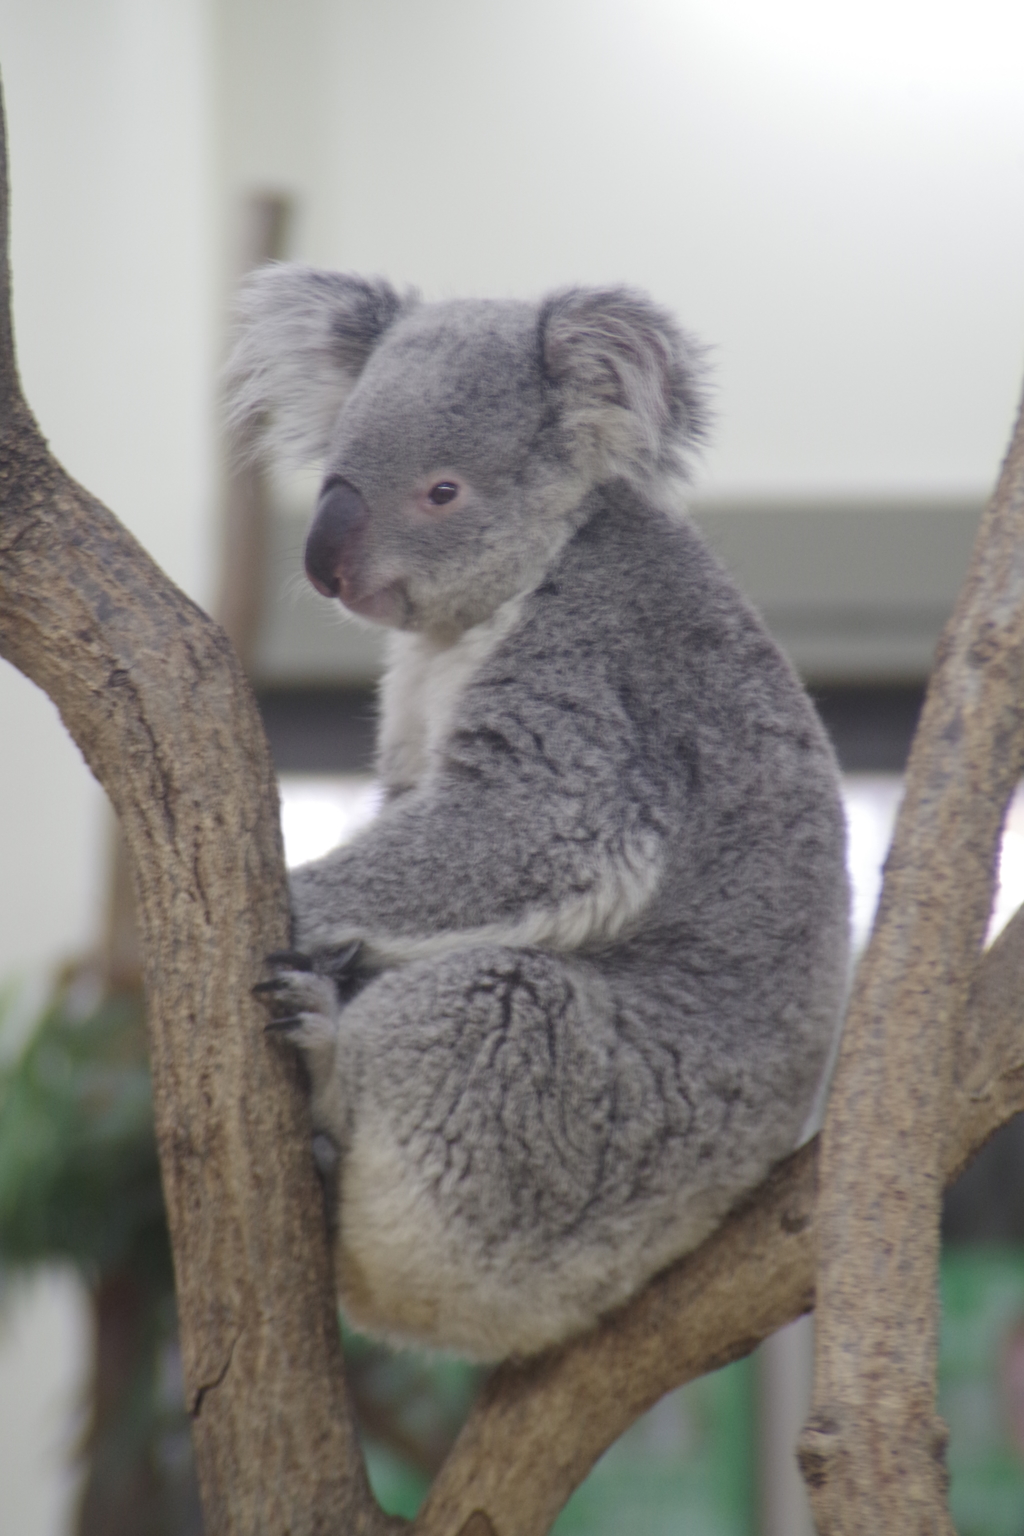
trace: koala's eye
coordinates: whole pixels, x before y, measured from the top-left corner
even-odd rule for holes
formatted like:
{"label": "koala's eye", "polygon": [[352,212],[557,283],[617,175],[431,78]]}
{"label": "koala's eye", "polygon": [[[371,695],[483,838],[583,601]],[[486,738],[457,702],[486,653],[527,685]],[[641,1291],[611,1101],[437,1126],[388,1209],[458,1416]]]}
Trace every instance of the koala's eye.
{"label": "koala's eye", "polygon": [[459,486],[453,481],[443,481],[434,485],[427,494],[427,500],[431,505],[440,507],[446,505],[455,499],[459,492]]}

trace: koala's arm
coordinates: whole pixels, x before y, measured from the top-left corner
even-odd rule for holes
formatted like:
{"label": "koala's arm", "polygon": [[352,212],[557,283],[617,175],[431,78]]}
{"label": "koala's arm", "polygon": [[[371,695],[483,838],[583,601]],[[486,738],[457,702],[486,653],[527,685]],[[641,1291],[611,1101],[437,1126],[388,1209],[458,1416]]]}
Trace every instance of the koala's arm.
{"label": "koala's arm", "polygon": [[542,944],[562,950],[611,939],[631,927],[656,890],[662,873],[663,821],[632,724],[611,692],[587,704],[509,676],[500,687],[471,689],[439,758],[422,785],[391,803],[365,832],[349,844],[296,871],[291,880],[296,944],[311,954],[337,950],[359,937],[369,964],[398,963],[480,938],[518,945]]}

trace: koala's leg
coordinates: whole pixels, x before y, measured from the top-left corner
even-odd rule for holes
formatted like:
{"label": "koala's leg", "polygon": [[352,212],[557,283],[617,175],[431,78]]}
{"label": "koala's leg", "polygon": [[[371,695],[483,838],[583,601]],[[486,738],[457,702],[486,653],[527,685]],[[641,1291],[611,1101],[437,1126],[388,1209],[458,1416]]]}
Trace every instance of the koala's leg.
{"label": "koala's leg", "polygon": [[635,1255],[651,1212],[628,1209],[639,1165],[664,1127],[664,1094],[619,1038],[609,993],[596,969],[546,953],[493,946],[461,950],[381,974],[339,1012],[331,1074],[314,1083],[314,1121],[341,1144],[337,1270],[342,1302],[355,1325],[400,1339],[426,1341],[484,1358],[531,1351],[585,1326],[636,1286]]}

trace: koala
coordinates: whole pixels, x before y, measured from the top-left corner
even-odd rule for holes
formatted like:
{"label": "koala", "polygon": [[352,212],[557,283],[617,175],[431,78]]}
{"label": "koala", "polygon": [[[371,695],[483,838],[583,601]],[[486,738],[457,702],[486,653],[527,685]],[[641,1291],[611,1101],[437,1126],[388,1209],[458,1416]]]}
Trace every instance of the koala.
{"label": "koala", "polygon": [[845,828],[833,750],[792,668],[684,512],[683,487],[707,418],[701,351],[660,307],[630,288],[567,288],[537,303],[471,300],[428,303],[379,281],[285,264],[260,269],[245,286],[228,388],[235,427],[292,459],[320,462],[324,476],[304,555],[307,574],[320,593],[391,634],[380,698],[378,768],[386,799],[378,818],[353,841],[293,873],[294,952],[270,958],[270,1022],[303,1053],[317,1143],[335,1164],[335,1268],[341,1305],[354,1326],[394,1341],[441,1346],[484,1361],[534,1353],[588,1327],[707,1235],[800,1139],[836,1038],[849,961]]}

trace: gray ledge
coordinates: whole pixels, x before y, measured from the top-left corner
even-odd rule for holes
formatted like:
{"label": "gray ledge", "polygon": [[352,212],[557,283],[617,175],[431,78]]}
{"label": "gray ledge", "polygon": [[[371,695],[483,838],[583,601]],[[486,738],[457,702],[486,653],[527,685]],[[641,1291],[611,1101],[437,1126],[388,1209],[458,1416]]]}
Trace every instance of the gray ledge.
{"label": "gray ledge", "polygon": [[[982,508],[980,499],[883,499],[700,501],[692,510],[709,541],[764,614],[770,628],[808,682],[817,683],[916,682],[927,676],[938,637],[963,578]],[[344,617],[334,604],[318,596],[302,578],[302,553],[307,517],[281,513],[275,520],[271,548],[268,604],[256,655],[255,673],[261,686],[359,686],[378,677],[383,659],[383,634]]]}

